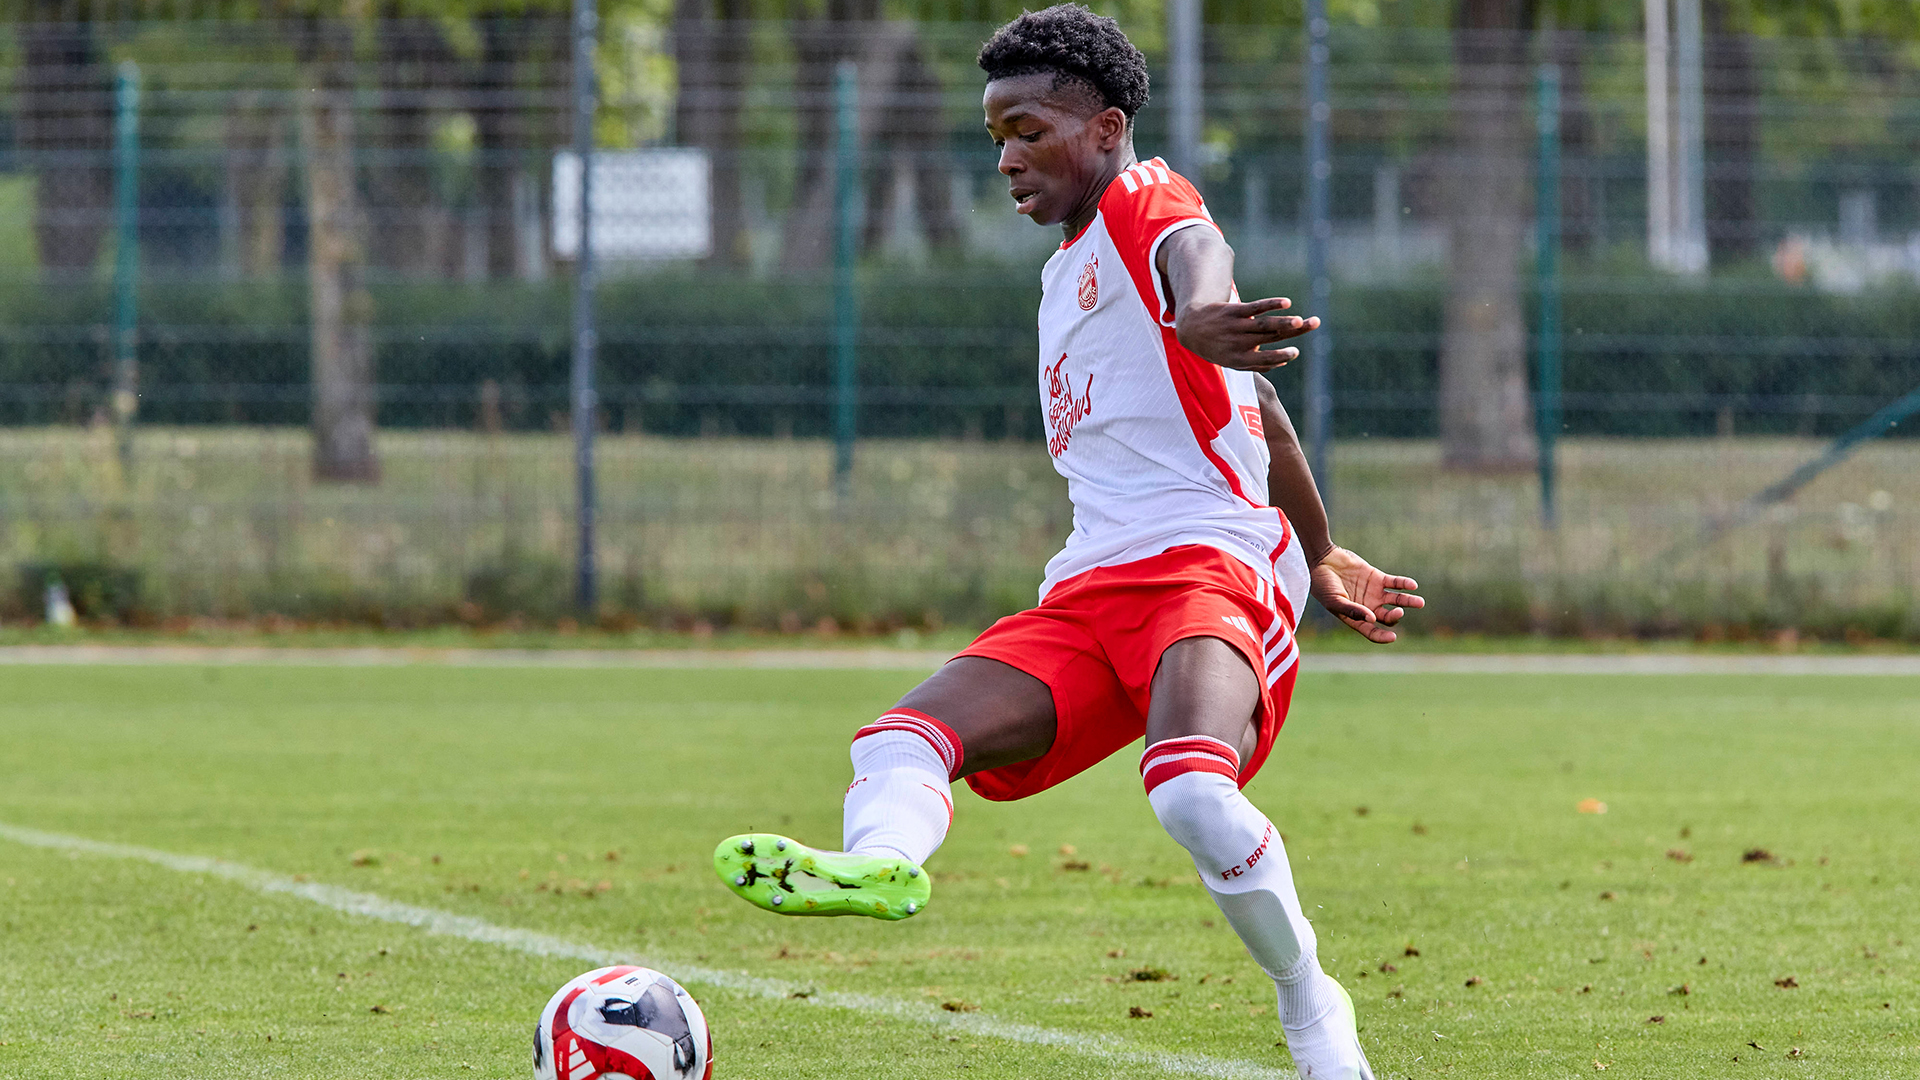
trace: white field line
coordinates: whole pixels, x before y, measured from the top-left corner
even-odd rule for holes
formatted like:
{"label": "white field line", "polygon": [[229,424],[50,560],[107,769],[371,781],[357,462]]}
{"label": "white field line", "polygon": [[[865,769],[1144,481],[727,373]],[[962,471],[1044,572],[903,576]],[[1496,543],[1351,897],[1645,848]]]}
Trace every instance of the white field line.
{"label": "white field line", "polygon": [[[876,648],[849,649],[679,650],[556,650],[378,647],[300,648],[192,646],[29,645],[0,647],[0,665],[44,665],[382,667],[422,666],[456,668],[870,670],[932,671],[952,657],[947,651]],[[1920,654],[1837,655],[1659,654],[1432,654],[1384,650],[1362,653],[1311,653],[1302,658],[1304,674],[1404,675],[1408,674],[1920,676]]]}
{"label": "white field line", "polygon": [[575,960],[595,967],[630,963],[665,971],[681,981],[771,1000],[883,1015],[967,1035],[1056,1048],[1113,1063],[1167,1074],[1235,1080],[1295,1080],[1296,1073],[1250,1062],[1135,1049],[1119,1038],[1085,1035],[1004,1020],[982,1013],[950,1013],[924,1003],[860,994],[824,991],[795,998],[799,985],[735,972],[658,959],[571,941],[527,929],[497,925],[476,918],[399,902],[376,895],[287,877],[229,861],[94,840],[0,823],[0,839],[67,853],[145,862],[179,872],[211,875],[260,892],[295,897],[349,915],[410,926],[432,934],[511,949],[534,956]]}

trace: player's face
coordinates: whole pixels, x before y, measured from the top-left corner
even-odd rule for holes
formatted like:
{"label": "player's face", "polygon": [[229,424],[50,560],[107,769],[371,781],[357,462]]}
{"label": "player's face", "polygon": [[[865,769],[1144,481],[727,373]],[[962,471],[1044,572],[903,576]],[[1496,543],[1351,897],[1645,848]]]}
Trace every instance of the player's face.
{"label": "player's face", "polygon": [[1100,182],[1105,158],[1113,150],[1114,132],[1117,108],[1091,114],[1070,94],[1054,94],[1052,74],[1041,73],[994,80],[987,85],[983,101],[989,135],[1000,149],[999,170],[1010,179],[1010,192],[1019,212],[1040,225],[1056,225],[1067,220],[1084,206],[1093,187]]}

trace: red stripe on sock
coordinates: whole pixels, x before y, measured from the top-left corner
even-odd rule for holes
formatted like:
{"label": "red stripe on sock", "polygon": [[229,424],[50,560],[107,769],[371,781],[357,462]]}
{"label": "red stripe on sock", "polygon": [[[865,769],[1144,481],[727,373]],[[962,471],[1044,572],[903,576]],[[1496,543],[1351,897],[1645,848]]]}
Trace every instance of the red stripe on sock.
{"label": "red stripe on sock", "polygon": [[1193,755],[1160,761],[1149,767],[1143,774],[1143,784],[1149,796],[1159,785],[1180,776],[1195,773],[1215,773],[1237,783],[1237,769],[1223,758],[1211,755]]}
{"label": "red stripe on sock", "polygon": [[923,784],[927,789],[933,791],[941,797],[946,806],[948,817],[948,826],[951,827],[953,821],[954,813],[953,803],[949,794],[930,785]]}
{"label": "red stripe on sock", "polygon": [[902,731],[917,735],[927,741],[941,758],[950,781],[957,779],[964,761],[964,750],[957,733],[939,720],[919,711],[905,708],[895,708],[856,733],[855,740],[884,731]]}
{"label": "red stripe on sock", "polygon": [[1157,742],[1147,747],[1142,757],[1141,768],[1142,773],[1158,758],[1169,754],[1204,753],[1216,755],[1230,762],[1238,770],[1239,756],[1235,749],[1223,741],[1205,736],[1188,736]]}
{"label": "red stripe on sock", "polygon": [[1237,783],[1239,768],[1238,753],[1219,740],[1203,736],[1192,736],[1158,742],[1147,748],[1142,758],[1141,769],[1144,787],[1149,794],[1161,784],[1180,775],[1202,772],[1221,775]]}

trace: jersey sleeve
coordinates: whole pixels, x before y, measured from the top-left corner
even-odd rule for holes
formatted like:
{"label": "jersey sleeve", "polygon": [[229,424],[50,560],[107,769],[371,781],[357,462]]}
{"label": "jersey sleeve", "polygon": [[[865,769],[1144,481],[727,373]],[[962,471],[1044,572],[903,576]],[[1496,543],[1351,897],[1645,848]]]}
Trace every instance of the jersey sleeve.
{"label": "jersey sleeve", "polygon": [[1156,264],[1159,246],[1174,232],[1197,225],[1218,230],[1196,189],[1183,177],[1169,169],[1162,159],[1156,158],[1124,169],[1102,198],[1100,209],[1107,230],[1142,300],[1151,304],[1154,320],[1165,327],[1174,325],[1173,298],[1167,294]]}

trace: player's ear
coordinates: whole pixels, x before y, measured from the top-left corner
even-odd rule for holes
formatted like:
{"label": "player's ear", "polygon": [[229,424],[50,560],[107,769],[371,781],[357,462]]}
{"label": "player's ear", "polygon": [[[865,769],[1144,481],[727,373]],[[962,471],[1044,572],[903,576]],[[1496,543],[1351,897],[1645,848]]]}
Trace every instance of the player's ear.
{"label": "player's ear", "polygon": [[1095,128],[1099,136],[1099,144],[1102,151],[1110,152],[1118,149],[1125,143],[1128,132],[1128,119],[1123,111],[1117,107],[1108,107],[1100,112],[1094,119]]}

